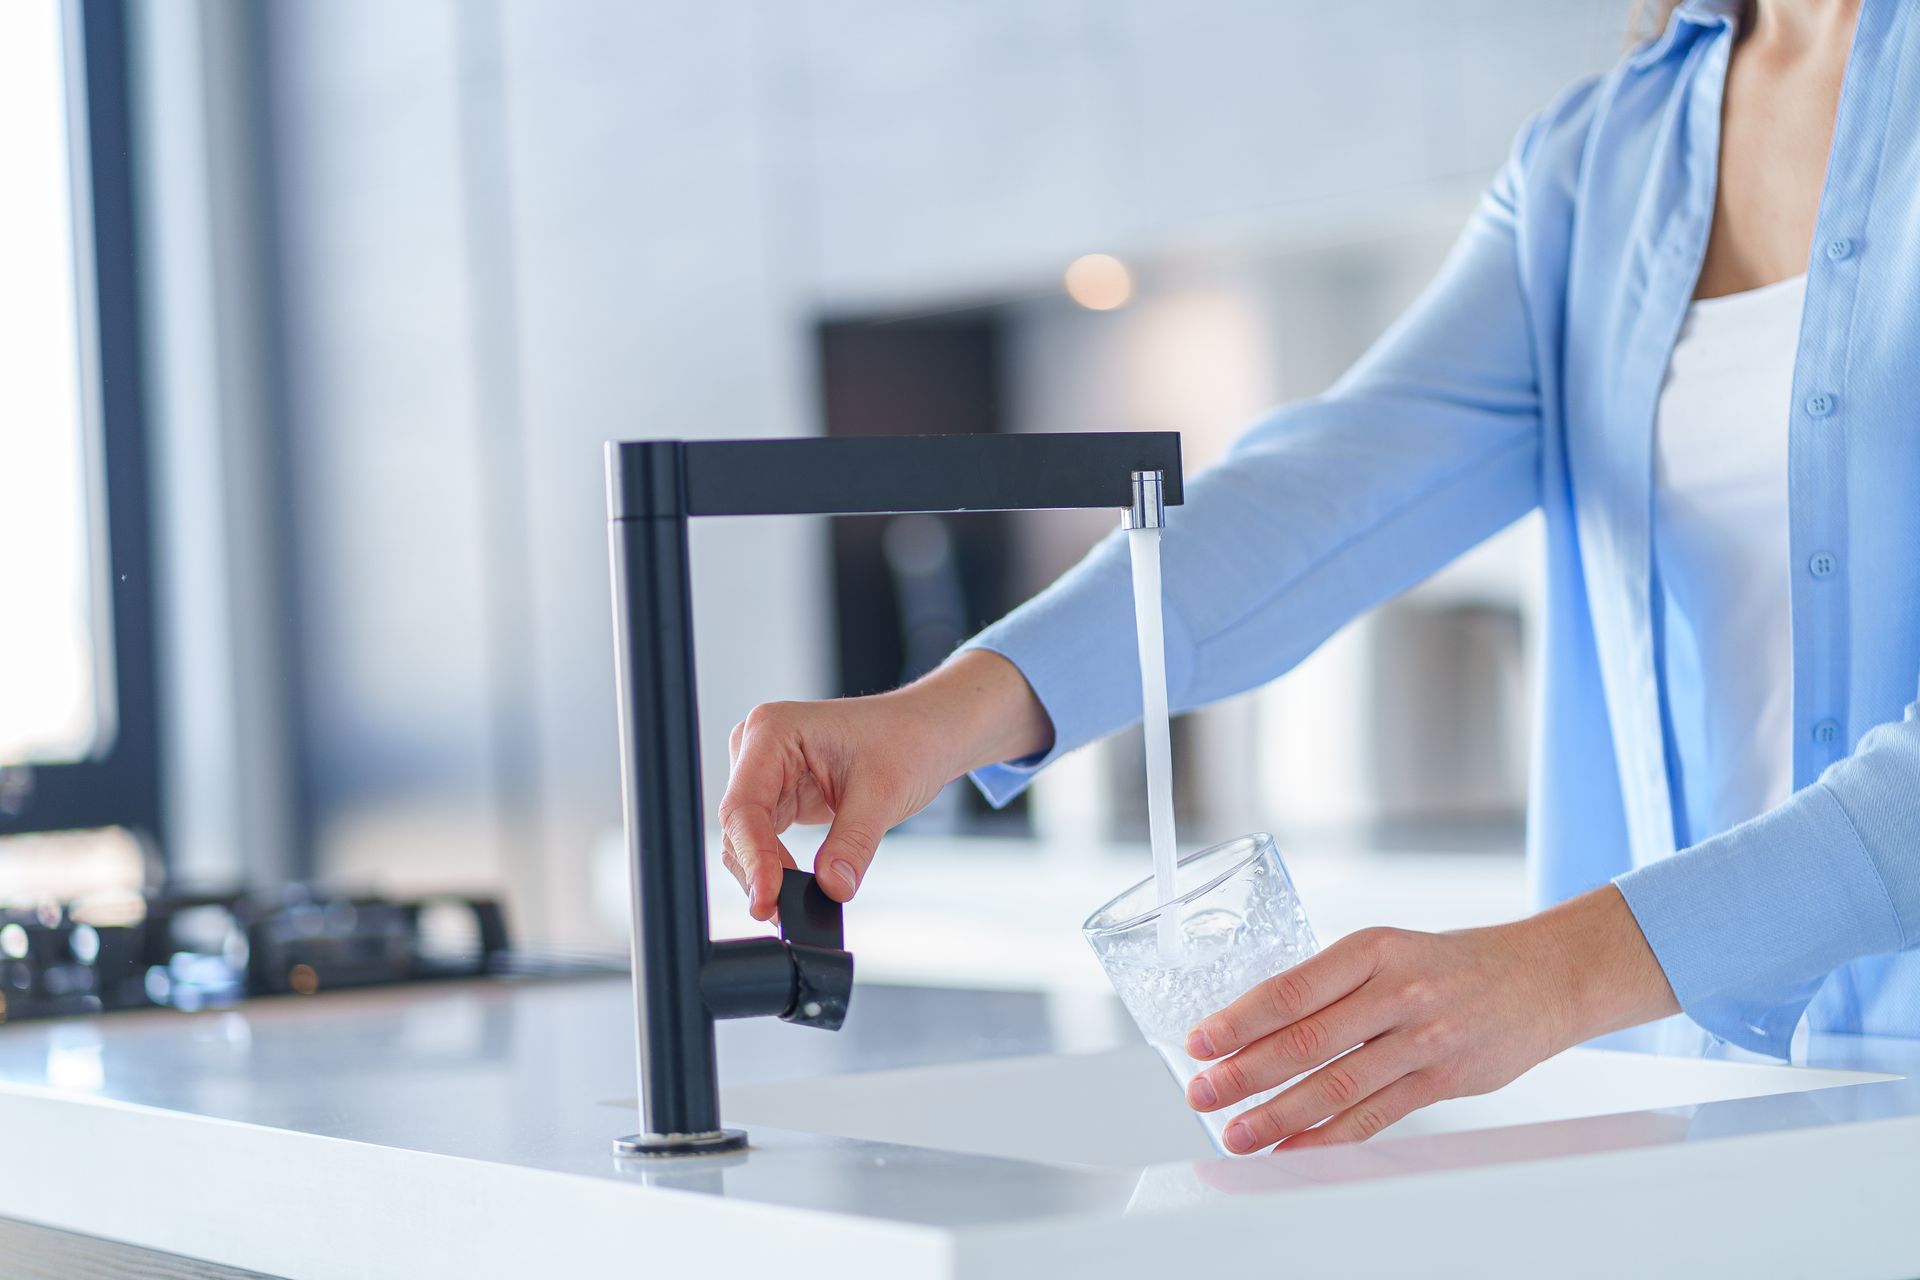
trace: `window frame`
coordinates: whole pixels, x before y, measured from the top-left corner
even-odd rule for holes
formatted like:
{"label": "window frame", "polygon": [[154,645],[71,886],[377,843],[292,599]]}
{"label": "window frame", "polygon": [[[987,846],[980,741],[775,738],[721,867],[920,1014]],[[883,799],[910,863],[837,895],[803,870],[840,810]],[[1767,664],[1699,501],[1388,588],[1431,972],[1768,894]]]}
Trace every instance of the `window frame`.
{"label": "window frame", "polygon": [[88,759],[69,763],[31,763],[0,769],[0,836],[122,826],[142,837],[156,859],[163,855],[151,504],[146,436],[127,20],[125,0],[62,0],[62,12],[75,218],[76,289],[91,473],[89,517],[105,546],[95,546],[93,571],[101,607],[96,634],[111,640],[111,661],[102,661],[103,706],[100,737]]}

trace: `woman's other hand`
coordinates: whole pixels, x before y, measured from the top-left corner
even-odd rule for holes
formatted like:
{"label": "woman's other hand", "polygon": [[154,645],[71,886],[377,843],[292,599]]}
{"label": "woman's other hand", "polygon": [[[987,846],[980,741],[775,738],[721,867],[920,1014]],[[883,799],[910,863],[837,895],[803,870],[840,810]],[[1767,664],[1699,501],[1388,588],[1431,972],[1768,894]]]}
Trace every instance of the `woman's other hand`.
{"label": "woman's other hand", "polygon": [[1188,1102],[1198,1111],[1214,1111],[1293,1080],[1286,1090],[1231,1122],[1224,1135],[1229,1149],[1243,1154],[1280,1143],[1289,1148],[1365,1140],[1419,1108],[1440,1100],[1496,1090],[1547,1057],[1588,1038],[1678,1011],[1678,1004],[1622,896],[1610,885],[1533,917],[1506,925],[1441,934],[1375,928],[1348,936],[1307,961],[1266,981],[1192,1029],[1187,1051],[1198,1060],[1220,1060],[1189,1083]]}
{"label": "woman's other hand", "polygon": [[751,915],[764,921],[774,914],[782,869],[798,865],[780,837],[792,824],[832,824],[813,861],[822,888],[839,901],[851,900],[865,876],[884,832],[928,805],[945,784],[972,769],[1044,751],[1053,740],[1050,719],[1016,667],[992,651],[971,650],[959,654],[912,686],[880,695],[829,701],[762,704],[731,730],[731,777],[719,807],[725,864],[747,892]]}

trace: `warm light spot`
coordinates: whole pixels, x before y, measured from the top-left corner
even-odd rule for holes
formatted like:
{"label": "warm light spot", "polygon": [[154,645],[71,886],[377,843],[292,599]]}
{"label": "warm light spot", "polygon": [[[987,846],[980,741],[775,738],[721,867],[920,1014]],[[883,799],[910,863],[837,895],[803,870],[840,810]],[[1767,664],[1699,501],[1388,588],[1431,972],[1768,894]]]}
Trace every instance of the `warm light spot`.
{"label": "warm light spot", "polygon": [[145,898],[138,891],[115,889],[88,896],[71,904],[69,908],[69,918],[76,922],[98,927],[125,927],[141,923],[146,917]]}
{"label": "warm light spot", "polygon": [[54,901],[90,900],[93,896],[110,893],[130,894],[139,900],[146,869],[146,854],[140,838],[122,828],[0,837],[0,904],[28,906]]}
{"label": "warm light spot", "polygon": [[1093,253],[1077,258],[1067,269],[1064,276],[1064,287],[1070,299],[1089,310],[1104,311],[1115,309],[1125,304],[1133,293],[1133,283],[1130,271],[1119,259],[1104,253]]}
{"label": "warm light spot", "polygon": [[307,964],[296,964],[289,973],[289,985],[294,992],[304,995],[310,995],[316,992],[319,986],[319,979],[315,970]]}
{"label": "warm light spot", "polygon": [[4,990],[0,990],[0,1024],[5,1023],[7,1016],[7,997]]}

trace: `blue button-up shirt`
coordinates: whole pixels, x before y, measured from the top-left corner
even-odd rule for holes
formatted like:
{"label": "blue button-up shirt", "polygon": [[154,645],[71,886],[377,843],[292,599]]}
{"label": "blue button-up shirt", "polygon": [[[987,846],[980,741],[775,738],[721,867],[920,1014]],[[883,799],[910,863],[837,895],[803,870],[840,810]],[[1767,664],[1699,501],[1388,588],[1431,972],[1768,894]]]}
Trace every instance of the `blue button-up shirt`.
{"label": "blue button-up shirt", "polygon": [[[1357,366],[1323,397],[1282,408],[1251,428],[1221,465],[1192,480],[1164,535],[1169,684],[1177,706],[1194,707],[1283,673],[1353,615],[1398,593],[1534,507],[1544,512],[1548,564],[1543,691],[1528,827],[1535,897],[1549,903],[1611,880],[1618,884],[1686,1011],[1708,1031],[1759,1051],[1783,1053],[1803,1012],[1814,1029],[1920,1036],[1920,959],[1904,950],[1920,936],[1920,302],[1920,15],[1898,0],[1864,0],[1812,248],[1789,431],[1794,795],[1776,810],[1679,851],[1662,720],[1651,545],[1652,427],[1663,376],[1702,263],[1714,211],[1722,95],[1737,4],[1693,0],[1659,37],[1608,74],[1578,86],[1529,125],[1434,285]],[[1053,719],[1057,741],[1047,757],[984,769],[976,780],[1002,802],[1051,758],[1138,718],[1140,702],[1125,547],[1117,538],[973,643],[1005,655],[1023,671]]]}

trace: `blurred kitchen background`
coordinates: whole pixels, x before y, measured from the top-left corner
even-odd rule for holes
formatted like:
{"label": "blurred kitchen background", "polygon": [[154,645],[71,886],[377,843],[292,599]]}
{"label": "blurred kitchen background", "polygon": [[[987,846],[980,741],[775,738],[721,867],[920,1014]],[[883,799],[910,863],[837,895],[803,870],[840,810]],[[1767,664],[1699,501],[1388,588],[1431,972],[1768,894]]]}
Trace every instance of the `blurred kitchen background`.
{"label": "blurred kitchen background", "polygon": [[[519,937],[554,946],[619,948],[625,918],[600,443],[609,438],[1167,429],[1183,432],[1188,469],[1206,466],[1265,406],[1323,390],[1425,283],[1525,118],[1622,50],[1630,17],[1622,0],[559,0],[6,0],[0,22],[0,900],[21,904],[149,884],[320,883],[404,894],[460,889],[502,896]],[[1536,597],[1536,531],[1530,521],[1337,637],[1289,677],[1175,726],[1183,846],[1263,827],[1317,866],[1386,855],[1435,878],[1464,867],[1462,914],[1517,911]],[[726,729],[758,701],[872,691],[910,677],[1070,563],[1115,522],[1099,512],[697,524],[695,586],[708,807],[724,789]],[[1063,885],[1062,932],[1121,884],[1074,868],[1144,837],[1138,739],[1124,735],[1067,760],[1004,814],[957,787],[884,853],[868,915],[878,929],[889,877],[961,912],[1025,891],[1008,871]]]}

